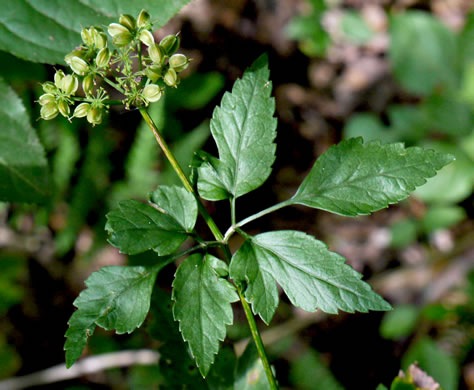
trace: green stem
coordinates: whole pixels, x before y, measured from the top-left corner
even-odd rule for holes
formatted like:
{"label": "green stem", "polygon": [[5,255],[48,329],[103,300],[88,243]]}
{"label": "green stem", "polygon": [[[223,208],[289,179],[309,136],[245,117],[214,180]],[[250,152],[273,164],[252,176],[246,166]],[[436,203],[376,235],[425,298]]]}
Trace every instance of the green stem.
{"label": "green stem", "polygon": [[[103,100],[103,103],[106,105],[123,105],[123,102],[120,100],[116,100],[106,99],[108,100]],[[82,102],[91,102],[91,100],[87,98],[77,97],[71,97],[72,100]]]}
{"label": "green stem", "polygon": [[237,223],[233,221],[231,226],[225,233],[223,241],[226,243],[232,234],[236,231],[241,227],[248,223],[253,221],[265,215],[287,206],[292,205],[291,199],[286,200],[250,216]]}
{"label": "green stem", "polygon": [[235,209],[236,205],[235,206],[236,200],[235,196],[234,198],[233,196],[231,200],[230,199],[231,217],[231,223],[233,227],[236,223],[236,213]]}
{"label": "green stem", "polygon": [[[248,303],[242,295],[241,290],[237,289],[240,298],[250,327],[251,333],[262,361],[263,367],[272,390],[277,390],[278,386],[275,379],[268,360],[266,357],[266,353],[264,347],[255,319],[251,311],[250,307]],[[262,358],[264,355],[265,359]]]}
{"label": "green stem", "polygon": [[[186,189],[196,198],[199,212],[206,222],[217,241],[222,242],[224,237],[212,218],[207,211],[174,156],[160,133],[153,120],[150,116],[145,108],[141,107],[139,110],[142,116],[152,131],[160,147],[175,171]],[[254,340],[269,383],[272,390],[278,390],[278,386],[271,370],[269,362],[254,318],[248,303],[243,295],[239,286],[236,286],[245,313],[251,330],[252,336]],[[232,256],[228,245],[223,246],[226,259],[230,262]]]}
{"label": "green stem", "polygon": [[114,82],[113,82],[106,77],[104,77],[103,80],[118,91],[125,95],[125,91],[117,84]]}

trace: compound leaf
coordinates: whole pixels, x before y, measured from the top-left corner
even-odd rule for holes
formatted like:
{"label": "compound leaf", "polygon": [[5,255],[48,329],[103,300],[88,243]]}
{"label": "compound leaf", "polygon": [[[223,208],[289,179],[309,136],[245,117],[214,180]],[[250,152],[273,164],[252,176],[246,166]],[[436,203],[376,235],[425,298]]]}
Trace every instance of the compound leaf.
{"label": "compound leaf", "polygon": [[238,297],[233,286],[226,280],[219,277],[220,270],[215,270],[216,264],[221,268],[225,266],[224,262],[208,254],[203,257],[200,253],[191,256],[182,263],[177,270],[173,284],[173,292],[172,297],[174,301],[173,310],[174,319],[180,321],[180,330],[184,340],[188,342],[192,353],[202,375],[206,377],[219,349],[219,341],[224,340],[226,333],[226,325],[233,323],[233,315],[231,303],[237,301]]}
{"label": "compound leaf", "polygon": [[320,209],[347,216],[366,215],[400,201],[407,197],[415,188],[424,184],[428,178],[435,176],[436,172],[455,159],[451,155],[415,147],[405,148],[402,143],[382,144],[378,142],[371,142],[363,144],[362,138],[354,138],[342,142],[332,147],[318,159],[292,199],[288,203],[299,204]]}
{"label": "compound leaf", "polygon": [[369,310],[390,310],[390,305],[371,289],[369,285],[361,280],[362,275],[345,263],[345,259],[337,253],[330,252],[325,244],[304,233],[295,231],[278,231],[265,233],[249,238],[233,256],[230,268],[230,275],[238,283],[246,284],[245,297],[252,305],[253,311],[259,314],[266,323],[270,322],[278,303],[275,280],[282,287],[292,304],[307,311],[314,311],[318,309],[328,313],[336,314],[341,310],[352,313],[356,311],[365,312]]}
{"label": "compound leaf", "polygon": [[46,200],[49,192],[49,170],[43,147],[40,143],[35,131],[31,126],[25,108],[16,93],[0,78],[0,98],[2,102],[0,109],[0,119],[2,126],[0,133],[0,201],[27,202],[41,202]]}
{"label": "compound leaf", "polygon": [[177,186],[161,186],[151,193],[149,197],[151,202],[166,214],[173,218],[186,232],[190,233],[193,231],[196,221],[198,212],[197,203],[195,197],[184,188]]}
{"label": "compound leaf", "polygon": [[[118,19],[119,15],[123,13],[128,13],[136,16],[143,7],[143,1],[133,0],[71,0],[67,1],[55,0],[16,0],[4,2],[0,16],[0,49],[27,60],[52,64],[63,63],[63,57],[81,42],[79,33],[84,26],[97,25],[102,27]],[[158,29],[162,26],[191,0],[156,0],[147,4],[148,9],[155,23],[154,28]]]}
{"label": "compound leaf", "polygon": [[115,329],[118,334],[129,333],[141,326],[149,310],[151,295],[156,276],[161,266],[157,266],[150,268],[139,266],[135,267],[109,266],[91,274],[85,283],[87,287],[74,302],[78,310],[74,312],[69,321],[69,328],[65,335],[67,339],[65,344],[67,368],[71,367],[80,356],[89,336],[93,333],[96,324],[107,330]]}
{"label": "compound leaf", "polygon": [[158,210],[151,206],[133,200],[119,201],[118,208],[108,213],[106,217],[108,221],[105,228],[110,234],[109,242],[116,247],[123,253],[128,254],[137,254],[152,249],[160,256],[166,256],[177,250],[187,237],[187,233],[173,217]]}
{"label": "compound leaf", "polygon": [[202,197],[209,200],[218,200],[233,197],[237,198],[259,187],[268,177],[271,172],[271,167],[275,159],[275,151],[276,147],[273,141],[276,135],[276,120],[273,116],[275,109],[274,99],[270,97],[271,91],[271,84],[268,80],[269,74],[267,57],[263,55],[257,59],[240,80],[236,80],[231,93],[225,93],[220,106],[215,109],[210,125],[212,134],[217,144],[219,155],[219,160],[204,162],[199,169],[198,189]]}

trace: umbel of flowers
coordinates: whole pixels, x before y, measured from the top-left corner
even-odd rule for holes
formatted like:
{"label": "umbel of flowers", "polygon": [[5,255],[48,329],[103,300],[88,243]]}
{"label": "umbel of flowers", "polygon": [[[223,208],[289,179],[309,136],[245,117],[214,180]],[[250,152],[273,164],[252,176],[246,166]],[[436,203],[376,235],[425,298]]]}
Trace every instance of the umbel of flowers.
{"label": "umbel of flowers", "polygon": [[[123,95],[122,102],[126,108],[146,106],[150,103],[158,101],[162,96],[166,86],[176,88],[180,81],[179,73],[189,66],[189,60],[185,55],[177,53],[181,42],[177,35],[167,35],[157,44],[154,39],[150,17],[146,10],[142,10],[136,19],[130,15],[121,15],[117,23],[111,23],[107,29],[108,35],[98,26],[81,29],[82,44],[64,57],[65,61],[73,73],[67,74],[62,70],[55,71],[54,82],[45,82],[42,86],[44,93],[39,99],[41,107],[40,115],[42,119],[49,120],[54,118],[59,114],[69,119],[85,117],[93,126],[100,124],[111,102],[109,95],[102,85],[105,82]],[[111,38],[110,46],[108,34]]]}

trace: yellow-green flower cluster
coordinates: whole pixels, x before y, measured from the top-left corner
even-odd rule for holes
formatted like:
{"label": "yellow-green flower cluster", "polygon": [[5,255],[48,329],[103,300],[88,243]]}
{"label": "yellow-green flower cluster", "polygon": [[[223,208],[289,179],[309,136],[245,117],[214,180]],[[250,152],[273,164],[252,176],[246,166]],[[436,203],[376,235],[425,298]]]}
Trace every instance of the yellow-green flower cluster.
{"label": "yellow-green flower cluster", "polygon": [[[84,28],[81,32],[82,44],[66,55],[65,61],[73,73],[67,75],[61,70],[56,72],[53,82],[43,83],[44,94],[38,99],[41,106],[41,119],[50,120],[60,114],[69,119],[85,117],[94,126],[101,123],[110,102],[107,92],[98,84],[104,81],[125,96],[121,101],[128,110],[132,106],[140,107],[159,100],[163,96],[165,86],[176,88],[180,81],[179,73],[186,69],[190,61],[185,55],[177,53],[181,41],[177,35],[168,35],[156,44],[148,11],[142,10],[136,19],[130,15],[121,15],[117,23],[112,23],[106,28],[116,49],[109,48],[107,34],[99,27]],[[77,101],[79,104],[72,110],[71,108]],[[79,85],[83,86],[78,94]],[[138,71],[136,60],[138,58]],[[142,45],[147,48],[142,50]]]}

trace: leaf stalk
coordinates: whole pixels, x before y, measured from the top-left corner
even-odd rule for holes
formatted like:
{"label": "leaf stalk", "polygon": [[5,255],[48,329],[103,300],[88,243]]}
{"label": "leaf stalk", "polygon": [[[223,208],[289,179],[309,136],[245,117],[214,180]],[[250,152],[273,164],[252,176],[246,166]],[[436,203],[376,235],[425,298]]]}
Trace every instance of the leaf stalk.
{"label": "leaf stalk", "polygon": [[[164,139],[161,135],[153,120],[145,108],[141,107],[139,110],[143,118],[152,131],[157,142],[184,186],[195,198],[197,202],[199,212],[204,219],[214,236],[218,242],[226,244],[223,240],[224,236],[214,221],[205,208],[196,192],[181,168]],[[260,334],[257,327],[255,319],[248,303],[242,293],[240,286],[236,286],[237,291],[245,313],[255,343],[267,377],[271,390],[278,390],[278,386],[270,366],[268,358],[266,354]],[[232,256],[228,245],[223,246],[226,259],[230,262]],[[246,223],[253,219],[249,219]]]}

